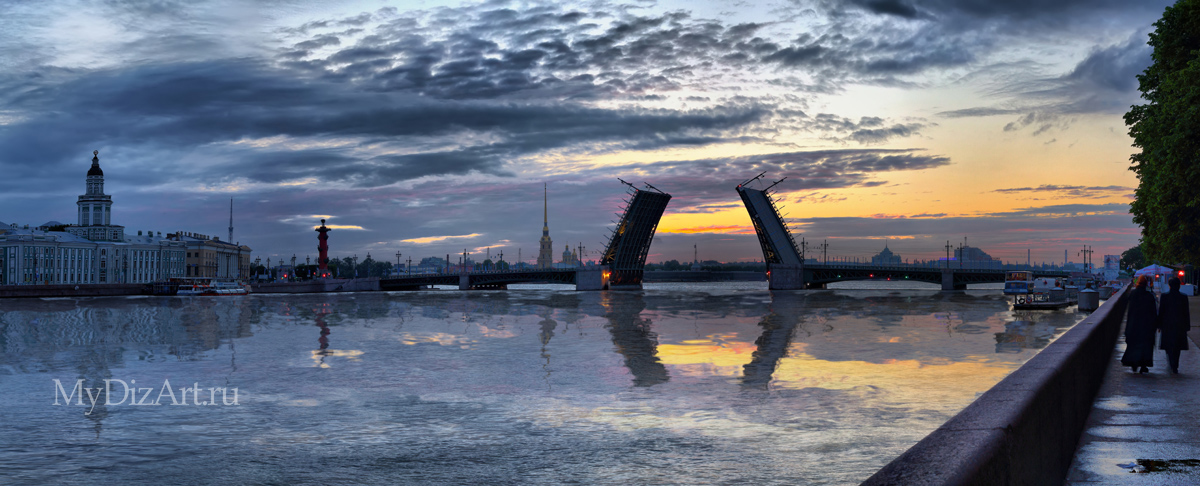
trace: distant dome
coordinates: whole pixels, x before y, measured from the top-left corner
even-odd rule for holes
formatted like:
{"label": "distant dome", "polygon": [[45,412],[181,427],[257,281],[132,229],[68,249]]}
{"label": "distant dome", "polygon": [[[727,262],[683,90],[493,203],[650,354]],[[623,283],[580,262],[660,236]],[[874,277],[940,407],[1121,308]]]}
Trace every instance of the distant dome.
{"label": "distant dome", "polygon": [[103,173],[99,165],[98,160],[98,154],[94,154],[92,161],[92,165],[87,174],[87,176],[103,176]]}

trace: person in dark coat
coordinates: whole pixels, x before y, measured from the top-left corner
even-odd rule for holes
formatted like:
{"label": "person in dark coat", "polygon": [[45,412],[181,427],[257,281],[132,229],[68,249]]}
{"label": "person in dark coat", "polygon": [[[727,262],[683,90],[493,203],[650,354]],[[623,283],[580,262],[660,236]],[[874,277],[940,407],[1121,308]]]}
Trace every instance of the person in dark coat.
{"label": "person in dark coat", "polygon": [[1161,333],[1160,348],[1165,350],[1172,374],[1178,373],[1180,351],[1189,349],[1187,333],[1190,329],[1190,315],[1188,298],[1179,291],[1181,281],[1173,276],[1168,282],[1170,291],[1161,295],[1158,318]]}
{"label": "person in dark coat", "polygon": [[1156,300],[1147,288],[1148,282],[1145,276],[1138,278],[1135,289],[1131,292],[1128,303],[1125,330],[1126,349],[1121,361],[1123,365],[1131,367],[1134,372],[1146,373],[1153,364],[1154,346],[1158,321]]}

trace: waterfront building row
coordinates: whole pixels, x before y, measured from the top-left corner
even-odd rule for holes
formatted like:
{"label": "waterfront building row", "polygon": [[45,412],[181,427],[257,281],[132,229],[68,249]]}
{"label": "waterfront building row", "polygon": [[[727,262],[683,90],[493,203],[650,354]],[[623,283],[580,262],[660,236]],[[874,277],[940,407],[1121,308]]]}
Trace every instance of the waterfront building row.
{"label": "waterfront building row", "polygon": [[77,223],[72,225],[51,221],[36,227],[0,223],[0,285],[146,283],[186,277],[241,279],[249,275],[251,248],[204,235],[180,231],[163,236],[162,232],[138,231],[136,236],[126,234],[124,226],[112,224],[112,197],[104,193],[104,175],[99,165],[98,152],[93,152],[92,165],[87,173],[85,193],[77,198]]}

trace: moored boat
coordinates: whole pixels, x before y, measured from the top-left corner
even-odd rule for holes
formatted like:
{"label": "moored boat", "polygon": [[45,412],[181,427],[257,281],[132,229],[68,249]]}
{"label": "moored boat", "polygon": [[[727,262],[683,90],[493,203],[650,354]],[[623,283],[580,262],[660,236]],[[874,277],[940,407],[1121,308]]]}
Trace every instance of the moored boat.
{"label": "moored boat", "polygon": [[1034,278],[1032,272],[1024,271],[1007,272],[1004,293],[1012,297],[1013,308],[1025,310],[1056,309],[1067,307],[1077,302],[1069,297],[1061,279],[1039,278]]}
{"label": "moored boat", "polygon": [[202,295],[212,295],[216,296],[235,295],[245,295],[249,293],[245,287],[232,282],[215,282],[207,287],[204,291]]}
{"label": "moored boat", "polygon": [[179,284],[178,289],[175,295],[184,296],[215,296],[238,295],[245,295],[250,292],[245,286],[232,282],[213,282],[207,279],[199,279]]}

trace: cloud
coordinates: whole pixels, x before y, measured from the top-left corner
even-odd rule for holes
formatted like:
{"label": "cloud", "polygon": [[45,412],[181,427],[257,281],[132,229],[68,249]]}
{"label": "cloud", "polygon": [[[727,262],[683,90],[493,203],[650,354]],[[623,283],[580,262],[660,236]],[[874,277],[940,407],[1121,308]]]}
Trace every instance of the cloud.
{"label": "cloud", "polygon": [[883,118],[868,116],[862,117],[856,122],[848,118],[826,113],[822,113],[815,116],[811,121],[810,129],[831,133],[826,138],[843,142],[853,141],[863,145],[874,145],[881,144],[895,138],[904,138],[915,135],[928,125],[921,123],[890,123]]}
{"label": "cloud", "polygon": [[713,226],[708,226],[681,228],[667,228],[659,229],[659,232],[665,233],[686,234],[708,233],[717,234],[755,234],[753,227],[736,225],[718,226]]}
{"label": "cloud", "polygon": [[447,241],[453,239],[470,239],[482,236],[482,233],[473,233],[465,235],[453,235],[435,236],[415,238],[400,240],[401,243],[404,243],[420,245],[425,245]]}
{"label": "cloud", "polygon": [[1032,193],[1052,193],[1058,197],[1087,198],[1106,198],[1128,194],[1133,188],[1115,185],[1105,186],[1052,185],[1042,185],[1037,187],[1028,187],[997,189],[991,192],[1013,194]]}

